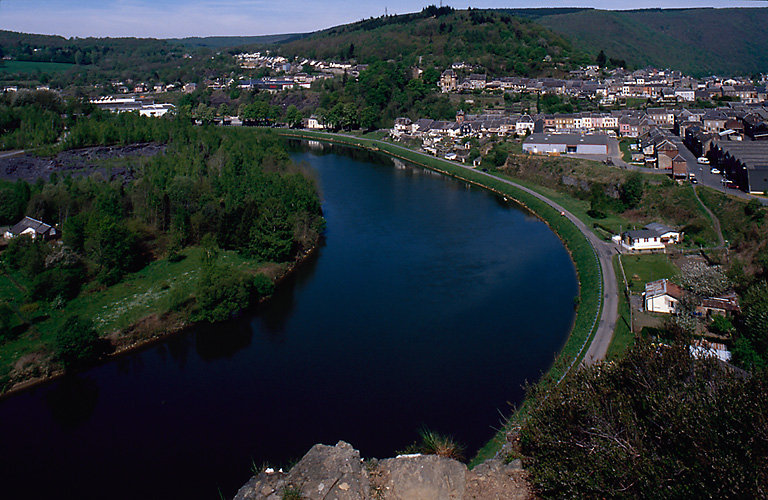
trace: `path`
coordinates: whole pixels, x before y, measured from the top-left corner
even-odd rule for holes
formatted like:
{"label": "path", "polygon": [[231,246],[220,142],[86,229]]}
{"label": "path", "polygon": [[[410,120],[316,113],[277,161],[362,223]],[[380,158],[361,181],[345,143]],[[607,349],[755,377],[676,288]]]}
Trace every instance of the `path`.
{"label": "path", "polygon": [[592,340],[583,357],[582,364],[591,365],[605,358],[618,318],[618,286],[612,263],[612,256],[616,251],[613,245],[605,242],[595,235],[589,227],[577,217],[560,205],[536,191],[504,178],[459,163],[446,160],[425,153],[387,142],[344,134],[331,134],[355,140],[365,140],[370,142],[397,148],[410,153],[414,153],[432,160],[436,159],[454,166],[458,166],[467,170],[504,183],[529,194],[546,203],[561,213],[571,221],[587,239],[593,248],[601,266],[602,274],[602,309],[597,328]]}
{"label": "path", "polygon": [[700,198],[697,191],[697,186],[694,184],[693,189],[696,198],[700,204],[704,209],[712,220],[713,226],[717,234],[720,248],[725,247],[725,241],[723,236],[719,219],[715,215]]}

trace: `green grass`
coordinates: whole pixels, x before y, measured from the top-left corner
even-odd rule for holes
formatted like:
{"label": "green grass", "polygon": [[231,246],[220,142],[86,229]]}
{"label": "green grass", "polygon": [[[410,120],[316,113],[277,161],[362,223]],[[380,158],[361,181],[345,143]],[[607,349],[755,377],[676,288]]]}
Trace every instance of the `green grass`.
{"label": "green grass", "polygon": [[[37,311],[26,318],[33,323],[29,330],[16,339],[0,345],[0,367],[11,365],[27,354],[49,350],[58,331],[68,316],[73,314],[92,319],[97,332],[103,336],[115,331],[123,330],[152,314],[164,314],[191,298],[199,275],[200,249],[192,247],[185,250],[186,259],[173,263],[165,259],[154,261],[138,272],[128,275],[119,284],[100,290],[84,290],[61,310],[53,309],[43,302],[37,303]],[[254,273],[258,268],[258,262],[246,259],[234,252],[226,251],[220,254],[220,262]],[[2,278],[0,285],[0,299],[8,300],[19,306],[23,301],[23,293]],[[13,275],[17,280],[22,281],[21,276]]]}
{"label": "green grass", "polygon": [[[382,151],[392,156],[486,188],[513,199],[545,221],[561,239],[570,253],[578,274],[580,286],[576,315],[571,333],[553,365],[538,384],[542,388],[559,380],[575,361],[585,353],[579,351],[592,335],[602,306],[600,291],[602,283],[601,271],[594,250],[586,238],[573,223],[548,204],[532,195],[497,179],[490,178],[477,171],[464,168],[456,164],[432,157],[428,157],[390,144],[375,142],[360,138],[350,138],[328,133],[305,131],[289,131],[279,130],[280,135],[320,140]],[[470,465],[477,464],[494,455],[503,443],[503,435],[498,435],[477,453]],[[512,418],[519,418],[525,411],[525,404]],[[546,195],[551,193],[538,188],[534,189]]]}
{"label": "green grass", "polygon": [[632,152],[629,145],[635,142],[624,139],[619,142],[620,149],[622,153],[622,160],[628,163],[632,161]]}
{"label": "green grass", "polygon": [[20,61],[4,61],[4,64],[0,64],[0,73],[32,73],[36,72],[49,73],[57,73],[64,72],[72,68],[78,67],[74,64],[42,62]]}
{"label": "green grass", "polygon": [[634,336],[631,330],[630,325],[631,318],[630,311],[630,306],[625,293],[625,283],[619,265],[619,255],[613,256],[613,265],[614,271],[617,277],[619,292],[618,314],[619,314],[613,336],[607,352],[606,359],[610,361],[615,360],[623,356],[624,352],[631,346],[634,341]]}
{"label": "green grass", "polygon": [[675,278],[679,273],[679,269],[671,262],[666,254],[644,254],[640,255],[626,255],[622,256],[622,261],[631,292],[641,292],[645,290],[645,283],[665,278]]}

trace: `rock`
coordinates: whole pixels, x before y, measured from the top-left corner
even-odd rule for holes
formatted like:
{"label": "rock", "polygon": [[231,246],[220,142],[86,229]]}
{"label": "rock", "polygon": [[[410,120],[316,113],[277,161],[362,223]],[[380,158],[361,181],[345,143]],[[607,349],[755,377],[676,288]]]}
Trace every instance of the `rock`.
{"label": "rock", "polygon": [[302,499],[353,500],[492,500],[497,499],[524,500],[535,498],[519,459],[507,465],[500,459],[488,460],[471,471],[463,464],[455,460],[434,455],[404,455],[384,460],[371,459],[363,466],[359,452],[343,441],[334,446],[315,445],[289,473],[264,471],[256,475],[238,491],[235,500],[281,500],[285,491],[289,489],[300,493]]}
{"label": "rock", "polygon": [[235,500],[280,499],[284,491],[289,488],[296,489],[301,493],[301,498],[311,500],[319,499],[338,500],[361,500],[369,498],[369,484],[367,472],[363,469],[359,452],[347,443],[340,441],[336,446],[316,445],[292,468],[288,474],[274,473],[270,474],[262,473],[254,477],[238,491]]}
{"label": "rock", "polygon": [[412,499],[431,500],[458,500],[463,498],[465,490],[465,476],[467,472],[467,467],[457,461],[447,458],[434,455],[417,455],[415,456],[403,456],[392,459],[381,460],[378,465],[380,484],[376,484],[378,491],[383,492],[383,497],[388,500],[408,500]]}

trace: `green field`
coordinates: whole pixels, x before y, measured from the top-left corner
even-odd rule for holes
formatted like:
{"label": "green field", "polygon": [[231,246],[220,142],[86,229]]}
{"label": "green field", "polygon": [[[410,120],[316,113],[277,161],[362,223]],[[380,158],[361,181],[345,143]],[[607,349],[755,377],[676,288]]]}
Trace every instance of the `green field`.
{"label": "green field", "polygon": [[629,346],[634,342],[634,336],[630,327],[631,316],[630,315],[630,308],[625,291],[625,284],[618,261],[618,256],[613,256],[613,266],[618,282],[619,296],[618,311],[619,315],[614,333],[606,355],[608,361],[615,360],[621,357]]}
{"label": "green field", "polygon": [[22,61],[4,61],[0,66],[0,73],[34,73],[38,72],[45,73],[55,73],[64,72],[72,68],[76,68],[76,64],[40,62]]}
{"label": "green field", "polygon": [[679,273],[679,269],[671,262],[666,254],[645,254],[643,255],[626,255],[622,256],[622,263],[629,283],[630,291],[637,293],[645,291],[645,283],[665,278],[675,278]]}

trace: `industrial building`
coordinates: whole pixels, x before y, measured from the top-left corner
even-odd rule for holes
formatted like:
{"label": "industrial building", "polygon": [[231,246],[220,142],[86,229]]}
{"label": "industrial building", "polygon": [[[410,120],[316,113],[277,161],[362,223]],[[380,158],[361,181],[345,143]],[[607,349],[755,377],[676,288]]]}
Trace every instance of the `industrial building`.
{"label": "industrial building", "polygon": [[556,134],[534,133],[523,142],[523,151],[532,154],[567,154],[590,155],[608,155],[608,146],[610,138],[606,135],[600,134],[591,135],[569,134]]}
{"label": "industrial building", "polygon": [[747,192],[757,194],[768,194],[768,143],[761,141],[717,141],[712,146],[710,154],[723,172],[726,178],[733,181],[739,188]]}

